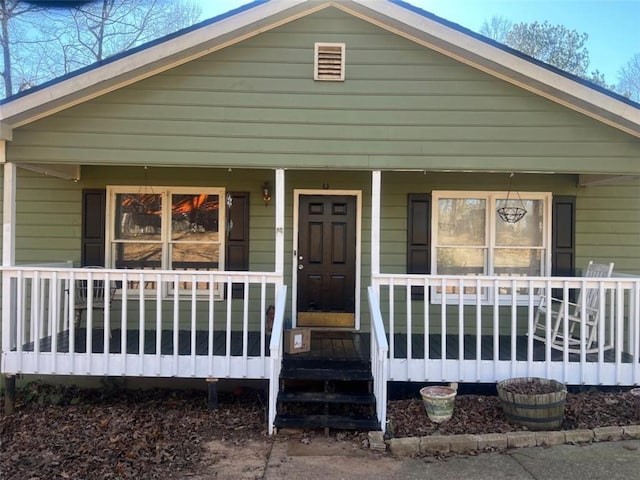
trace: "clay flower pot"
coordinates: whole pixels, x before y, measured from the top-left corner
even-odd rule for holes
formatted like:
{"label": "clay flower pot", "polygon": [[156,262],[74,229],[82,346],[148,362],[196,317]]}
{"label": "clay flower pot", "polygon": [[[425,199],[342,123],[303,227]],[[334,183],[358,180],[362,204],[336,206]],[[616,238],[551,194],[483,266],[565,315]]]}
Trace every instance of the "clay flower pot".
{"label": "clay flower pot", "polygon": [[457,391],[449,386],[429,386],[421,389],[420,392],[427,414],[430,420],[436,423],[441,423],[450,419],[453,414],[455,399]]}

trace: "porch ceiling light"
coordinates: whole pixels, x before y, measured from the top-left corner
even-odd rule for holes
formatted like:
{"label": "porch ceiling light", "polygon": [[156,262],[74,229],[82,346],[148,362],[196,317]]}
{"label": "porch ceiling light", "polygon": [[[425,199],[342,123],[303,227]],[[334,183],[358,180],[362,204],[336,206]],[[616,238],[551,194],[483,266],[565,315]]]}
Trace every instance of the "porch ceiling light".
{"label": "porch ceiling light", "polygon": [[514,224],[520,221],[525,216],[527,212],[521,199],[519,193],[516,192],[519,204],[512,200],[511,204],[509,199],[514,175],[513,171],[510,175],[510,181],[506,200],[503,207],[498,208],[497,212],[501,220],[506,223]]}
{"label": "porch ceiling light", "polygon": [[271,195],[271,187],[268,181],[265,181],[262,187],[263,199],[265,203],[265,206],[268,206],[270,204],[272,196]]}

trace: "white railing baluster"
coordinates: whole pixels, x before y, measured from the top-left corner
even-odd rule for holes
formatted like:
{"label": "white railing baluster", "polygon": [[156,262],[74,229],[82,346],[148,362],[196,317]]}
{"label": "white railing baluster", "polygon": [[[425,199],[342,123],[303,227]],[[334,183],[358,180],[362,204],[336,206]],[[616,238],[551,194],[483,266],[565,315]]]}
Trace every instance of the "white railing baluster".
{"label": "white railing baluster", "polygon": [[227,278],[227,297],[226,302],[227,306],[226,317],[226,376],[231,376],[231,357],[232,335],[232,302],[231,295],[232,283],[232,279],[229,275]]}
{"label": "white railing baluster", "polygon": [[108,375],[109,370],[110,352],[111,330],[111,285],[109,273],[106,273],[103,282],[105,306],[104,311],[103,334],[103,375]]}
{"label": "white railing baluster", "polygon": [[514,278],[511,282],[511,330],[510,334],[511,344],[511,353],[510,357],[511,361],[511,377],[516,377],[516,361],[517,357],[516,353],[517,325],[517,288],[516,281]]}
{"label": "white railing baluster", "polygon": [[87,375],[91,373],[91,367],[93,355],[92,335],[93,329],[93,297],[94,293],[93,277],[91,272],[88,272],[88,277],[86,280],[86,296],[87,300],[86,319],[85,345],[86,371]]}
{"label": "white railing baluster", "polygon": [[494,279],[492,282],[493,300],[493,344],[492,361],[494,376],[498,377],[500,355],[499,354],[499,336],[500,332],[499,317],[499,295],[498,280]]}
{"label": "white railing baluster", "polygon": [[162,363],[162,301],[163,283],[161,274],[156,274],[156,279],[156,341],[155,350],[156,376],[161,376],[162,372],[161,361]]}
{"label": "white railing baluster", "polygon": [[615,283],[614,298],[616,301],[616,312],[614,318],[615,323],[616,339],[614,351],[615,353],[616,377],[616,384],[621,384],[621,371],[623,344],[624,320],[624,296],[622,292],[622,287],[620,281]]}
{"label": "white railing baluster", "polygon": [[430,309],[429,307],[430,303],[429,299],[430,291],[430,284],[427,276],[423,280],[423,311],[424,319],[423,317],[424,327],[424,358],[423,367],[425,374],[421,377],[424,379],[428,370],[430,351],[430,334],[431,330],[430,321]]}
{"label": "white railing baluster", "polygon": [[39,370],[40,368],[40,351],[42,334],[41,324],[42,320],[40,314],[41,309],[39,304],[41,299],[40,290],[40,272],[36,272],[30,283],[31,287],[31,321],[32,329],[30,333],[32,343],[33,341],[35,362],[35,368]]}
{"label": "white railing baluster", "polygon": [[23,351],[23,345],[25,344],[24,319],[25,305],[24,282],[23,272],[19,270],[16,285],[16,307],[17,327],[16,329],[17,335],[18,369],[16,373],[22,373]]}
{"label": "white railing baluster", "polygon": [[441,359],[440,380],[446,379],[446,358],[447,344],[446,340],[447,330],[447,282],[445,278],[442,279],[441,288],[442,301],[441,308],[441,330],[440,337]]}
{"label": "white railing baluster", "polygon": [[[249,332],[249,288],[248,277],[245,277],[245,280],[243,284],[244,291],[243,306],[243,316],[242,341],[243,343],[242,348],[242,352],[244,363],[244,372],[247,372],[248,368],[248,354]],[[246,374],[242,376],[246,377]]]}
{"label": "white railing baluster", "polygon": [[180,356],[179,347],[180,321],[180,306],[179,299],[180,301],[179,286],[179,275],[175,274],[173,282],[173,325],[172,329],[173,345],[173,355],[174,371],[179,372],[179,354]]}
{"label": "white railing baluster", "polygon": [[[144,273],[140,271],[138,278],[138,288],[139,296],[138,294],[139,307],[138,311],[139,319],[138,329],[139,341],[138,347],[139,351],[138,357],[139,361],[139,370],[138,374],[143,377],[144,373],[144,356],[145,352],[144,348],[145,344],[145,315],[146,311],[145,304],[145,297],[146,279]],[[160,288],[158,284],[157,288]]]}
{"label": "white railing baluster", "polygon": [[214,308],[215,300],[215,286],[213,273],[208,276],[208,355],[208,368],[207,377],[213,377],[214,365],[214,351],[215,329],[215,306]]}
{"label": "white railing baluster", "polygon": [[197,328],[196,324],[197,316],[197,284],[196,275],[191,275],[191,311],[190,334],[190,338],[191,348],[190,352],[191,360],[191,368],[192,376],[196,376],[197,370],[196,372],[197,338]]}
{"label": "white railing baluster", "polygon": [[534,306],[535,302],[534,295],[534,288],[533,283],[530,279],[528,282],[528,289],[527,296],[528,300],[527,305],[527,368],[530,372],[533,367],[533,357],[534,341],[533,337],[534,331]]}
{"label": "white railing baluster", "polygon": [[411,286],[407,285],[405,299],[406,299],[405,306],[407,313],[406,330],[407,328],[406,341],[406,350],[407,354],[406,371],[406,376],[409,381],[411,381],[411,377],[410,362],[413,358],[412,347],[412,331],[413,333],[412,324],[413,323],[412,318]]}
{"label": "white railing baluster", "polygon": [[129,282],[127,273],[125,272],[122,277],[121,284],[122,288],[121,301],[121,353],[120,353],[122,365],[121,372],[127,372],[127,346],[128,314],[128,286]]}
{"label": "white railing baluster", "polygon": [[481,301],[482,297],[481,292],[481,287],[480,278],[475,278],[475,297],[476,319],[476,359],[475,363],[476,369],[476,381],[480,381],[481,377],[481,373],[480,371],[482,363],[482,358],[481,354],[482,350],[482,308]]}
{"label": "white railing baluster", "polygon": [[[580,322],[580,373],[581,383],[585,383],[586,367],[587,336],[586,334],[587,328],[585,321]],[[583,314],[587,312],[587,294],[586,296],[587,288],[587,282],[582,279],[581,294],[582,292],[580,309],[585,318],[589,318]],[[564,306],[566,306],[566,318],[565,322],[568,323],[569,319],[568,307],[569,307],[568,303],[564,301]],[[568,352],[567,350],[565,361],[566,367],[568,370]],[[566,337],[568,342],[569,335],[569,330],[565,330],[565,339]]]}
{"label": "white railing baluster", "polygon": [[465,286],[464,281],[461,277],[458,282],[459,297],[458,314],[458,373],[458,377],[456,381],[463,378],[464,352],[464,301],[461,300],[464,296],[464,292]]}
{"label": "white railing baluster", "polygon": [[[606,327],[606,320],[605,316],[606,312],[606,308],[601,308],[598,312],[598,340],[598,350],[597,354],[598,358],[598,377],[601,377],[605,364],[604,359]],[[604,305],[606,301],[606,293],[602,284],[600,284],[597,292],[600,304]],[[614,336],[609,336],[609,342],[613,342]],[[609,323],[614,324],[614,318],[611,318]]]}
{"label": "white railing baluster", "polygon": [[53,272],[52,279],[49,283],[50,289],[49,295],[51,300],[50,307],[52,313],[51,346],[52,360],[50,373],[54,374],[57,370],[58,348],[58,334],[60,322],[60,314],[59,297],[60,293],[58,287],[59,287],[58,272]]}
{"label": "white railing baluster", "polygon": [[[632,287],[632,295],[633,301],[631,302],[629,320],[631,328],[630,329],[630,334],[632,341],[633,349],[631,350],[632,354],[632,361],[637,361],[640,357],[640,283],[639,283]],[[640,383],[640,368],[633,368],[633,381],[636,385]]]}
{"label": "white railing baluster", "polygon": [[[266,353],[267,332],[266,331],[266,311],[267,307],[266,302],[266,279],[263,277],[261,281],[260,288],[261,295],[260,306],[260,343],[259,341],[260,349],[260,358],[264,360]],[[264,361],[262,362],[263,368],[263,376],[267,376],[267,363]]]}
{"label": "white railing baluster", "polygon": [[551,354],[551,336],[552,332],[551,321],[551,311],[552,303],[550,299],[552,298],[551,282],[546,282],[544,298],[545,304],[545,342],[544,347],[545,355],[544,353],[545,363],[545,378],[551,378],[552,363]]}

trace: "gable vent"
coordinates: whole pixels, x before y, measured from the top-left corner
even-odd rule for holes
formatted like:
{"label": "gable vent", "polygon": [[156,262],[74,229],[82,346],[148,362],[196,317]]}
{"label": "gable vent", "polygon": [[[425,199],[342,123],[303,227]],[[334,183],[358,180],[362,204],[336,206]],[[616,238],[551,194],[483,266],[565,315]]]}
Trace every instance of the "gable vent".
{"label": "gable vent", "polygon": [[315,43],[315,59],[314,80],[337,81],[344,81],[345,77],[344,73],[345,67],[345,44],[337,43]]}

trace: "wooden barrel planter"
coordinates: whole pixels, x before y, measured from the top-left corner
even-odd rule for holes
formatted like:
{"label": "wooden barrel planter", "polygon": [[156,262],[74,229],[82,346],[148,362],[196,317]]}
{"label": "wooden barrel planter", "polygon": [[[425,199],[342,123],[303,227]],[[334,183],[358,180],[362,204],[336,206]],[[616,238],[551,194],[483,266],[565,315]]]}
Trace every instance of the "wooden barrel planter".
{"label": "wooden barrel planter", "polygon": [[565,385],[557,381],[548,379],[532,377],[506,379],[497,384],[498,395],[501,401],[502,407],[507,420],[515,424],[524,426],[531,430],[552,430],[557,429],[562,425],[567,391]]}

